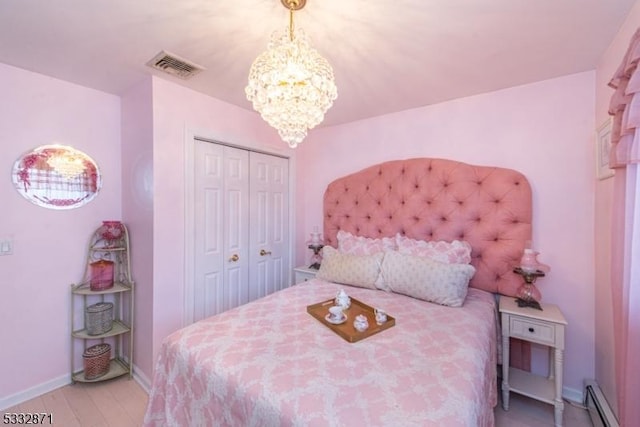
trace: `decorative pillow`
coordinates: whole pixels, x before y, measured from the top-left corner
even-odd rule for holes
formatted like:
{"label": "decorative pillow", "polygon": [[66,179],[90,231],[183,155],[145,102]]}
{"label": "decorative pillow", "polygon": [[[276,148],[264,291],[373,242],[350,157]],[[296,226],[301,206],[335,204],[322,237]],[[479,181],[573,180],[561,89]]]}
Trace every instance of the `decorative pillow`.
{"label": "decorative pillow", "polygon": [[330,246],[325,246],[322,251],[323,253],[323,259],[319,270],[316,277],[327,281],[372,289],[376,289],[375,282],[378,277],[384,254],[383,252],[370,255],[359,255],[345,254],[341,253],[336,249]]}
{"label": "decorative pillow", "polygon": [[368,255],[391,250],[397,250],[396,237],[387,237],[379,239],[369,238],[361,236],[356,236],[348,232],[341,230],[337,232],[338,250],[342,253],[358,255]]}
{"label": "decorative pillow", "polygon": [[406,254],[424,257],[437,261],[450,264],[470,264],[472,247],[468,242],[455,240],[451,242],[443,241],[428,241],[412,239],[397,233],[396,238],[396,243],[398,247],[398,253]]}
{"label": "decorative pillow", "polygon": [[469,264],[448,264],[435,261],[428,258],[420,257],[393,252],[386,252],[384,258],[380,274],[383,278],[384,284],[393,292],[436,303],[453,307],[458,307],[462,306],[467,294],[468,284],[475,272],[475,268]]}

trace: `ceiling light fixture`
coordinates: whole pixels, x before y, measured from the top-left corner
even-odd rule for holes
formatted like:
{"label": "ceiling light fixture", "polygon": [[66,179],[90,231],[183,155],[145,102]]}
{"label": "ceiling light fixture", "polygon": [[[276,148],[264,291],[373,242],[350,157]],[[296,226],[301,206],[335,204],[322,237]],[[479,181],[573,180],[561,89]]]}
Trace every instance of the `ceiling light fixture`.
{"label": "ceiling light fixture", "polygon": [[333,69],[326,59],[310,46],[304,31],[300,30],[294,33],[293,13],[305,6],[307,0],[281,0],[282,4],[289,9],[289,28],[283,32],[277,31],[272,34],[267,50],[258,56],[251,66],[248,84],[245,91],[248,100],[253,103],[253,108],[260,113],[262,118],[278,131],[280,137],[294,149],[307,135],[307,131],[322,122],[325,113],[332,105],[337,96],[337,90],[334,80]]}

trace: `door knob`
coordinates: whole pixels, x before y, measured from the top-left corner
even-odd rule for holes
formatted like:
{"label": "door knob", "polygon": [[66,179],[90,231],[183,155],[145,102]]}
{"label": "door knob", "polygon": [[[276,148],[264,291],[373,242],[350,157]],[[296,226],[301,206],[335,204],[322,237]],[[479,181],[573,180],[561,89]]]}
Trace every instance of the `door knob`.
{"label": "door knob", "polygon": [[230,262],[236,262],[240,259],[239,258],[238,254],[233,254],[229,259]]}
{"label": "door knob", "polygon": [[266,249],[261,249],[259,255],[260,253],[260,256],[272,255],[270,254],[273,252],[269,251],[264,250]]}

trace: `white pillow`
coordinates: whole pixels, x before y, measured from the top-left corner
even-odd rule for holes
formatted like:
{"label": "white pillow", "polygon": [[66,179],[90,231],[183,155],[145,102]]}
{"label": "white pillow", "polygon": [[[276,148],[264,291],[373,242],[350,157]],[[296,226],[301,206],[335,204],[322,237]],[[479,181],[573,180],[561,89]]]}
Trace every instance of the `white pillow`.
{"label": "white pillow", "polygon": [[393,252],[387,252],[384,257],[380,275],[385,287],[393,292],[436,303],[453,307],[458,307],[462,306],[467,294],[468,284],[475,272],[475,268],[469,264],[448,264],[435,261],[427,258]]}
{"label": "white pillow", "polygon": [[455,240],[450,242],[446,241],[427,241],[414,239],[398,234],[396,236],[396,243],[398,248],[398,252],[411,255],[426,257],[436,261],[452,264],[469,264],[471,261],[471,254],[472,250],[471,246],[468,242]]}
{"label": "white pillow", "polygon": [[376,289],[375,284],[379,274],[384,253],[380,252],[372,255],[359,255],[345,254],[341,253],[336,249],[330,246],[325,246],[322,251],[323,257],[320,268],[316,277],[327,281],[372,289]]}
{"label": "white pillow", "polygon": [[368,255],[391,250],[397,250],[396,237],[370,238],[361,236],[357,236],[343,230],[339,230],[337,234],[338,249],[341,253],[345,253],[357,255]]}

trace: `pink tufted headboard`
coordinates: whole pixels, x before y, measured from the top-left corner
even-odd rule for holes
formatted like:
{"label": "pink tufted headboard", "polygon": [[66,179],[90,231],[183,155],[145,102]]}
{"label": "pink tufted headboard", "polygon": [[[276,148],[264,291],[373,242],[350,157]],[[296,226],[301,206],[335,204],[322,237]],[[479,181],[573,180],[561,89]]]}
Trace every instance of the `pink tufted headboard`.
{"label": "pink tufted headboard", "polygon": [[374,238],[395,236],[397,232],[416,239],[433,240],[466,240],[472,247],[472,263],[477,270],[469,286],[513,296],[523,280],[512,271],[519,261],[527,241],[531,239],[531,188],[526,178],[517,171],[495,167],[477,166],[444,159],[416,158],[382,163],[338,179],[329,184],[324,196],[324,235],[326,244],[337,247],[336,234],[341,229],[357,235]]}

